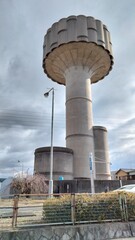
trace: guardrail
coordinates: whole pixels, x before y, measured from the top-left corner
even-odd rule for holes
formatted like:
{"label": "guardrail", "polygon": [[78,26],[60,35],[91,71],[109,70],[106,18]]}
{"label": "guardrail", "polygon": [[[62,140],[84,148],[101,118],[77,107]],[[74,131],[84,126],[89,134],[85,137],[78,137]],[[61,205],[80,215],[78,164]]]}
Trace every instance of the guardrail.
{"label": "guardrail", "polygon": [[130,221],[135,220],[135,194],[114,193],[110,193],[96,194],[92,195],[87,193],[88,194],[61,194],[53,195],[50,199],[47,194],[42,194],[34,195],[36,194],[18,195],[10,195],[3,199],[0,199],[0,229],[4,230],[8,228],[24,227],[33,226],[49,225],[68,224],[91,223],[95,222],[95,223],[111,221]]}

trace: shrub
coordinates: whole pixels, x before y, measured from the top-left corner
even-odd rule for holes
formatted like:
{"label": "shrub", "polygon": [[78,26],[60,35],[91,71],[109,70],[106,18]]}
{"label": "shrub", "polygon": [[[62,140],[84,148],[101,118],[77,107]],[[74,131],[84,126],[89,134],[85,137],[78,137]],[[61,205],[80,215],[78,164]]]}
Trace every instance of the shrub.
{"label": "shrub", "polygon": [[108,220],[117,219],[121,218],[121,213],[120,211],[118,198],[116,198],[116,194],[106,194],[102,193],[104,194],[95,194],[91,196],[89,195],[81,195],[77,198],[75,210],[76,220],[77,222],[82,221],[95,221]]}
{"label": "shrub", "polygon": [[43,208],[43,218],[46,223],[53,223],[60,222],[58,223],[70,222],[71,220],[71,206],[70,197],[68,196],[62,196],[64,197],[57,198],[53,198],[47,199],[44,201]]}
{"label": "shrub", "polygon": [[[122,195],[120,195],[122,200],[120,202],[120,198],[118,193],[104,193],[100,194],[96,194],[92,195],[88,194],[76,194],[75,197],[75,205],[74,210],[75,222],[87,221],[92,222],[99,222],[107,220],[109,221],[116,220],[126,220],[126,215],[128,212],[128,219],[131,220],[135,219],[135,194],[127,194],[119,193]],[[43,219],[46,223],[67,222],[71,222],[71,197],[70,195],[66,195],[58,198],[47,199],[44,201],[43,210]],[[124,200],[126,195],[126,203],[125,201],[123,206],[122,204],[123,198]],[[126,211],[126,206],[127,208],[127,212]]]}
{"label": "shrub", "polygon": [[128,215],[128,219],[131,220],[135,220],[135,194],[131,193],[126,193],[127,208]]}

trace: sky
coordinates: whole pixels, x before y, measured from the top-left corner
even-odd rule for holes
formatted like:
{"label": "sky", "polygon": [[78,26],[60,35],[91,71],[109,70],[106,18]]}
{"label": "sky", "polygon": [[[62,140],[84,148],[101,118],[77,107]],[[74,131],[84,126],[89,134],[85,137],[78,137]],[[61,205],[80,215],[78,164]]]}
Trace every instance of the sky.
{"label": "sky", "polygon": [[32,173],[34,164],[34,152],[36,148],[42,147],[50,145],[51,108],[51,94],[48,98],[44,98],[44,93],[50,88],[55,87],[55,103],[54,126],[54,146],[65,146],[65,87],[53,82],[45,75],[42,67],[43,41],[47,29],[51,27],[53,23],[58,21],[62,18],[72,15],[82,15],[91,16],[102,21],[109,29],[113,46],[114,62],[112,71],[101,81],[92,85],[92,90],[94,125],[100,125],[107,128],[110,154],[111,170],[116,170],[120,168],[135,168],[135,49],[134,45],[135,41],[135,0],[129,0],[56,0],[0,0],[0,177],[5,177],[12,176],[17,172],[22,170],[28,173]]}

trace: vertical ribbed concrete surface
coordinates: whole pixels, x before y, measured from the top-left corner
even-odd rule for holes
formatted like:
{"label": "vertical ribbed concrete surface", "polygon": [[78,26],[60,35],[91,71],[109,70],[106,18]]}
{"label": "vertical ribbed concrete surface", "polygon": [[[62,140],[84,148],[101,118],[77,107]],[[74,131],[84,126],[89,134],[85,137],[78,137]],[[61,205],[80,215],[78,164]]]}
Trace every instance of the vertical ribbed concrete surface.
{"label": "vertical ribbed concrete surface", "polygon": [[108,74],[112,67],[113,62],[112,51],[112,45],[110,39],[110,34],[106,26],[102,24],[102,22],[91,17],[86,17],[82,15],[60,19],[62,20],[53,24],[51,28],[49,28],[45,36],[43,50],[43,64],[44,72],[54,81],[66,85],[66,147],[73,149],[74,155],[73,165],[74,167],[74,178],[90,178],[89,163],[89,153],[92,152],[94,157],[94,148],[92,114],[91,87],[91,83],[95,83],[104,78]]}

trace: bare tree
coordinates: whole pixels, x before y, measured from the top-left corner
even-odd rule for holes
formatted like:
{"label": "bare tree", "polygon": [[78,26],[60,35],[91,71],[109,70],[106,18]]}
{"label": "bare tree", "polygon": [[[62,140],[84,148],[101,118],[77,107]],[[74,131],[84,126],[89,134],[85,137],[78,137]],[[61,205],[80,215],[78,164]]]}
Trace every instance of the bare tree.
{"label": "bare tree", "polygon": [[44,175],[40,174],[37,174],[33,175],[29,175],[25,177],[21,176],[23,177],[18,176],[14,178],[11,184],[11,188],[13,193],[30,194],[48,193],[48,187],[47,180]]}

